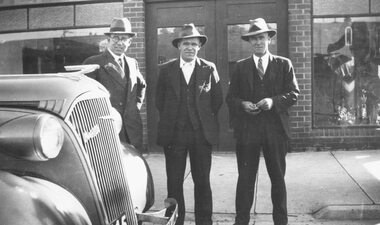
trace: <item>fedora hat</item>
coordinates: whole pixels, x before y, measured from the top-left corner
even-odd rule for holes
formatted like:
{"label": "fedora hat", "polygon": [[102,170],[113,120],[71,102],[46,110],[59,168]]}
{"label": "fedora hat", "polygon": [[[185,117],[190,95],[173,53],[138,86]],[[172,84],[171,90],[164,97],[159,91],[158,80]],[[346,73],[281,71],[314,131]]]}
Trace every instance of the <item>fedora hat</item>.
{"label": "fedora hat", "polygon": [[201,35],[197,29],[196,29],[194,24],[192,23],[188,24],[184,24],[182,27],[178,37],[173,40],[172,43],[174,47],[178,48],[178,44],[182,39],[193,38],[199,38],[202,46],[207,42],[207,36],[203,35]]}
{"label": "fedora hat", "polygon": [[252,36],[263,33],[267,32],[270,38],[271,38],[277,34],[276,30],[272,29],[269,28],[267,24],[263,18],[256,18],[258,19],[250,20],[250,27],[248,33],[241,36],[241,40],[242,39],[246,41],[249,41],[249,37]]}
{"label": "fedora hat", "polygon": [[131,25],[130,21],[126,18],[114,18],[111,23],[109,32],[105,32],[105,35],[118,34],[127,34],[131,36],[132,37],[136,35],[136,33],[132,32]]}

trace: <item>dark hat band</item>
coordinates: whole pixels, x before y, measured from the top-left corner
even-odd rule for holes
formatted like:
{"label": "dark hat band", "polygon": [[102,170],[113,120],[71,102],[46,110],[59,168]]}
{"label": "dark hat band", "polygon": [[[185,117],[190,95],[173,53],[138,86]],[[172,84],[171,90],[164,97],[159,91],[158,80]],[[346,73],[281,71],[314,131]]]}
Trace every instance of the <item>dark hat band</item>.
{"label": "dark hat band", "polygon": [[132,33],[131,25],[128,19],[126,18],[114,18],[111,23],[109,32],[105,32],[105,35],[110,35],[114,33],[117,34],[127,34],[131,36],[135,36],[137,34],[133,32]]}
{"label": "dark hat band", "polygon": [[256,26],[251,26],[248,32],[254,32],[262,30],[262,29]]}
{"label": "dark hat band", "polygon": [[121,27],[112,27],[114,28],[110,28],[110,32],[125,32],[125,28]]}
{"label": "dark hat band", "polygon": [[203,35],[200,34],[193,23],[189,23],[191,24],[184,24],[182,27],[178,37],[173,40],[172,43],[174,47],[178,48],[178,44],[180,40],[184,39],[193,38],[199,38],[202,47],[207,41],[207,36]]}
{"label": "dark hat band", "polygon": [[271,38],[277,34],[276,30],[272,29],[270,29],[264,19],[260,18],[254,20],[250,20],[250,27],[248,33],[245,34],[241,36],[242,39],[246,41],[249,41],[249,37],[252,36],[264,33],[268,33],[269,37]]}

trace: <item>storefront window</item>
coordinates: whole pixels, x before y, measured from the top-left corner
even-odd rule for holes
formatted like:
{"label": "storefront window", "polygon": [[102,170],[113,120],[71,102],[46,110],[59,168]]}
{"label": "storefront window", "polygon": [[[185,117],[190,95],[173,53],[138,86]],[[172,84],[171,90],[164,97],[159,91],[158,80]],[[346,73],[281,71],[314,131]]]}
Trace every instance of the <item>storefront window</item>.
{"label": "storefront window", "polygon": [[0,74],[22,74],[45,73],[53,73],[65,71],[64,66],[69,65],[76,65],[81,64],[88,57],[92,55],[99,54],[100,50],[100,42],[105,39],[104,32],[108,32],[108,28],[93,28],[91,29],[78,29],[68,30],[48,31],[0,34]]}
{"label": "storefront window", "polygon": [[341,126],[358,126],[379,125],[380,121],[379,113],[380,111],[380,75],[379,71],[380,59],[380,17],[337,17],[335,18],[317,18],[313,19],[313,51],[314,55],[313,88],[313,117],[314,125],[318,127]]}
{"label": "storefront window", "polygon": [[[162,28],[158,28],[157,31],[157,42],[158,64],[161,64],[171,60],[179,57],[179,52],[177,48],[176,48],[172,45],[172,41],[176,38],[178,38],[178,34],[180,33],[181,27],[166,27]],[[205,52],[204,48],[201,48],[198,54],[199,58],[205,58]],[[196,28],[199,32],[200,34],[204,34],[204,27],[202,26],[196,26]]]}

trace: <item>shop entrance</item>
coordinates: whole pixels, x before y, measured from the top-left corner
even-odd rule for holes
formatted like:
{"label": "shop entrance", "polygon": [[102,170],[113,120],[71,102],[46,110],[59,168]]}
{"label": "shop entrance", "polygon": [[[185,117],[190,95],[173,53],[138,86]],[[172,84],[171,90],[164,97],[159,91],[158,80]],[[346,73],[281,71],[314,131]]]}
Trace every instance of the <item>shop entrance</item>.
{"label": "shop entrance", "polygon": [[[155,107],[154,97],[155,93],[155,88],[158,76],[158,65],[174,58],[178,58],[178,50],[172,46],[171,41],[178,36],[178,30],[183,24],[190,23],[194,23],[200,32],[208,36],[208,41],[204,47],[200,50],[199,56],[215,63],[221,80],[224,96],[227,94],[230,75],[234,65],[238,59],[248,57],[251,53],[249,44],[241,40],[240,36],[248,31],[249,27],[249,20],[260,17],[264,18],[272,28],[276,28],[278,33],[270,47],[272,53],[284,56],[288,55],[287,1],[281,0],[261,1],[253,0],[220,0],[190,1],[146,0],[146,40],[147,66],[146,77],[148,86],[147,96],[148,141],[149,147],[149,151],[163,151],[156,144],[158,113]],[[233,132],[229,125],[228,106],[224,103],[219,113],[220,133],[220,144],[214,149],[217,151],[234,151],[235,145],[235,141],[233,137]]]}

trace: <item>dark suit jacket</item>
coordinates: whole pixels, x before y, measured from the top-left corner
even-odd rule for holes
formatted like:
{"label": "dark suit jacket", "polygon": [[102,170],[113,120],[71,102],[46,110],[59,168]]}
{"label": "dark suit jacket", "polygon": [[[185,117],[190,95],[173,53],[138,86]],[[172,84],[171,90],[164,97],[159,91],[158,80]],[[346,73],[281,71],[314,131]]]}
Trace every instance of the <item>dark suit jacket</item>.
{"label": "dark suit jacket", "polygon": [[126,130],[131,143],[133,145],[138,148],[142,148],[143,128],[140,113],[140,109],[144,99],[146,84],[144,79],[139,70],[138,64],[136,60],[129,57],[125,57],[125,60],[129,68],[129,81],[126,79],[122,79],[121,75],[122,71],[108,50],[102,53],[102,54],[90,57],[83,62],[83,64],[98,64],[101,68],[87,75],[99,82],[109,91],[111,104],[122,116],[123,124]]}
{"label": "dark suit jacket", "polygon": [[[294,71],[290,60],[280,56],[270,55],[267,72],[264,76],[269,76],[271,87],[269,91],[273,100],[273,106],[274,110],[279,116],[283,128],[288,138],[290,138],[290,134],[288,122],[289,115],[288,111],[289,107],[296,103],[299,93],[300,93]],[[254,70],[257,70],[252,56],[237,62],[236,69],[232,75],[229,90],[226,99],[230,112],[230,121],[235,133],[235,137],[240,137],[248,120],[249,115],[243,111],[241,103],[243,101],[249,101],[252,99],[253,79]]]}
{"label": "dark suit jacket", "polygon": [[[218,143],[218,131],[219,127],[217,118],[217,114],[223,101],[223,96],[218,74],[214,63],[198,58],[196,61],[195,69],[196,73],[196,105],[203,132],[205,137],[210,144],[215,145]],[[180,60],[178,59],[166,63],[160,67],[159,75],[156,92],[156,106],[159,112],[158,134],[157,141],[158,145],[164,146],[172,143],[173,139],[180,97],[180,76],[182,75],[180,67]]]}

